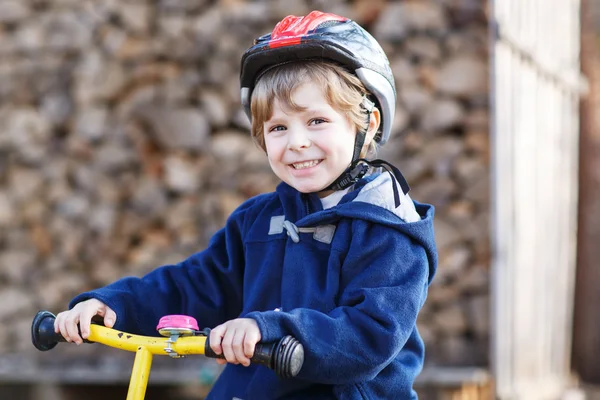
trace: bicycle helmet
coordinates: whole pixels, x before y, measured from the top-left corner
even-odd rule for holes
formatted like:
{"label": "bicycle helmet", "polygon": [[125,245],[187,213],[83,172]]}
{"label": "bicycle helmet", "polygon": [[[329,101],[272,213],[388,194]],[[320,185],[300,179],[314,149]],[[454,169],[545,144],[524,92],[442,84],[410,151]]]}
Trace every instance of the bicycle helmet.
{"label": "bicycle helmet", "polygon": [[276,25],[272,32],[256,39],[253,45],[243,53],[241,64],[241,102],[247,115],[251,119],[250,103],[253,89],[258,78],[267,70],[282,64],[296,61],[316,59],[326,59],[339,64],[357,76],[366,88],[373,96],[373,100],[381,113],[381,133],[374,138],[381,145],[385,144],[389,138],[394,117],[396,92],[392,73],[387,57],[378,42],[365,30],[352,20],[334,14],[314,11],[303,17],[287,16]]}
{"label": "bicycle helmet", "polygon": [[[395,110],[396,91],[393,76],[388,59],[378,42],[365,30],[352,20],[334,14],[314,11],[303,17],[288,16],[278,23],[272,32],[256,39],[253,45],[242,55],[240,76],[241,86],[241,102],[248,117],[251,121],[251,96],[256,82],[264,73],[272,68],[292,62],[307,60],[327,60],[337,63],[358,77],[371,95],[373,102],[365,99],[362,106],[369,115],[374,102],[381,112],[381,133],[375,136],[375,141],[381,145],[385,144],[390,136]],[[407,194],[410,188],[399,170],[383,160],[370,161],[359,157],[365,140],[366,130],[357,133],[354,145],[354,153],[349,167],[333,182],[323,190],[338,190],[346,188],[360,180],[367,172],[370,167],[383,167],[398,182],[403,192]],[[394,182],[393,186],[396,208],[401,203],[397,186]]]}

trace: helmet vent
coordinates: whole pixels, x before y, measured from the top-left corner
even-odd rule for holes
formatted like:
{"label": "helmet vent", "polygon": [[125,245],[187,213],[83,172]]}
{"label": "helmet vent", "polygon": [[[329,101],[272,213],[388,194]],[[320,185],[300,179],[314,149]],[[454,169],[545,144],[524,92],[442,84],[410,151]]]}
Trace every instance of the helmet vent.
{"label": "helmet vent", "polygon": [[318,25],[315,29],[319,29],[326,28],[337,25],[343,23],[343,21],[335,20],[328,20],[330,21],[326,21]]}

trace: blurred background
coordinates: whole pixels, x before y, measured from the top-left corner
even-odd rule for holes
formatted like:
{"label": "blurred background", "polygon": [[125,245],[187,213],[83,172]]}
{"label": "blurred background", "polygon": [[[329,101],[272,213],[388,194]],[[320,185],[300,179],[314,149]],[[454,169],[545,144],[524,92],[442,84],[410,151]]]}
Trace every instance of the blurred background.
{"label": "blurred background", "polygon": [[[426,368],[416,384],[422,399],[553,399],[594,397],[594,386],[600,384],[600,313],[600,271],[595,264],[600,252],[600,126],[597,119],[600,33],[600,0],[353,0],[0,0],[0,324],[0,398],[30,400],[124,398],[134,355],[95,345],[78,346],[60,345],[52,352],[40,353],[30,343],[31,320],[38,310],[62,311],[74,295],[129,275],[139,276],[163,264],[176,262],[202,249],[231,212],[248,197],[274,189],[278,182],[262,153],[250,140],[249,123],[239,103],[239,65],[242,52],[286,15],[304,15],[315,9],[353,18],[378,38],[388,55],[396,78],[398,100],[392,138],[379,154],[400,168],[412,186],[412,198],[436,205],[436,237],[440,258],[439,270],[418,323],[427,347]],[[212,360],[155,358],[147,399],[201,399],[220,371]]]}

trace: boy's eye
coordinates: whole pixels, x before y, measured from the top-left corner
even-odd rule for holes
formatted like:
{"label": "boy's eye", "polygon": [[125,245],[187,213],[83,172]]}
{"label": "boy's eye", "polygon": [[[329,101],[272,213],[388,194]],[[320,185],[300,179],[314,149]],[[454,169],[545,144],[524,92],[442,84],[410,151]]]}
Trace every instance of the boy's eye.
{"label": "boy's eye", "polygon": [[310,125],[315,125],[319,124],[327,122],[326,121],[326,120],[322,118],[315,118],[310,121]]}
{"label": "boy's eye", "polygon": [[277,125],[270,128],[269,127],[269,132],[280,131],[285,130],[285,126],[281,125]]}

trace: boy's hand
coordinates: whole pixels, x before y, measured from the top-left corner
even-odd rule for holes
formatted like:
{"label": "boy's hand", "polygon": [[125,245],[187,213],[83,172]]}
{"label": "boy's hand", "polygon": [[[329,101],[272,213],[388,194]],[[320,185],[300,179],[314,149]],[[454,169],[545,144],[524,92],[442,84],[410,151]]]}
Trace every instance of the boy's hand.
{"label": "boy's hand", "polygon": [[[104,317],[104,326],[112,328],[116,320],[116,313],[109,307],[97,299],[90,299],[77,304],[70,310],[59,313],[56,317],[54,324],[55,333],[59,333],[69,342],[73,342],[79,345],[83,343],[83,339],[87,339],[89,335],[91,319],[96,315]],[[79,328],[81,331],[81,338],[79,334]]]}
{"label": "boy's hand", "polygon": [[261,333],[255,320],[248,318],[238,318],[224,323],[211,330],[209,340],[211,349],[218,355],[224,354],[226,360],[217,359],[218,364],[224,364],[227,362],[234,364],[250,365],[250,359],[254,353],[255,346],[261,339]]}

